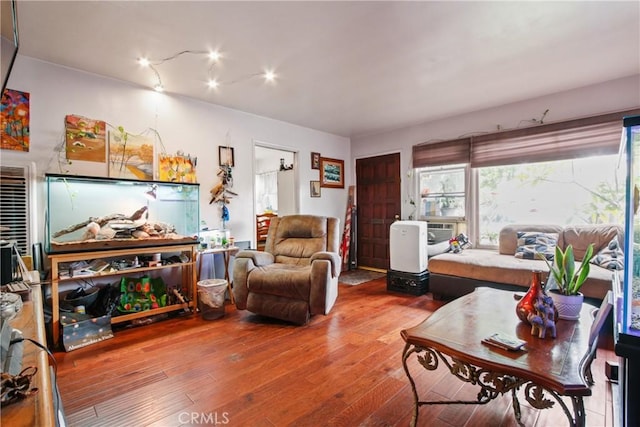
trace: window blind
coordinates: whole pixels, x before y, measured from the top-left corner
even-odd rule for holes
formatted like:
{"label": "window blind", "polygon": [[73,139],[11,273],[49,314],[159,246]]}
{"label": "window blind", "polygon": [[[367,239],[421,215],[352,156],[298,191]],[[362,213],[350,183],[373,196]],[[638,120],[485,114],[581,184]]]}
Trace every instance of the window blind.
{"label": "window blind", "polygon": [[462,138],[458,139],[437,142],[425,143],[413,146],[413,168],[433,166],[438,166],[454,164],[466,164],[470,162],[470,148],[471,138]]}
{"label": "window blind", "polygon": [[472,167],[482,167],[565,159],[617,153],[619,149],[623,117],[640,114],[640,108],[618,112],[554,123],[451,140],[413,145],[413,168],[461,163],[470,163]]}
{"label": "window blind", "polygon": [[615,154],[619,151],[622,119],[627,113],[640,112],[640,110],[633,110],[626,112],[621,112],[537,126],[472,137],[470,161],[472,167],[483,167],[557,160],[562,160],[599,155]]}
{"label": "window blind", "polygon": [[30,246],[28,212],[29,204],[27,176],[28,178],[28,170],[23,167],[18,167],[2,166],[0,169],[0,237],[5,240],[16,242],[16,246],[21,255],[27,255]]}

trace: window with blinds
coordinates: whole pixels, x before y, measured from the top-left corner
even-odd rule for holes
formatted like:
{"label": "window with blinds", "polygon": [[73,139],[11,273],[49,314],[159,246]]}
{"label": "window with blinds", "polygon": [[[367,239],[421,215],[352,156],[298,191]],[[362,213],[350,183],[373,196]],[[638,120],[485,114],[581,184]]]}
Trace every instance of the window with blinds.
{"label": "window with blinds", "polygon": [[27,167],[5,166],[0,166],[0,239],[8,241],[15,241],[18,249],[21,255],[28,255],[30,246],[29,219],[29,189],[28,180],[29,172]]}

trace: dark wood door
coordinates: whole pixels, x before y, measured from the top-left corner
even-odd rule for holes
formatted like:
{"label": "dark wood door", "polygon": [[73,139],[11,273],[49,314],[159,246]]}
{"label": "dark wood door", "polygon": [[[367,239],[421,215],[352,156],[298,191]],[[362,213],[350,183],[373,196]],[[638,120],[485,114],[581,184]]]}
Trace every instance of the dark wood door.
{"label": "dark wood door", "polygon": [[357,247],[357,259],[359,267],[367,267],[383,269],[389,269],[389,228],[395,217],[401,213],[401,196],[400,153],[356,160]]}

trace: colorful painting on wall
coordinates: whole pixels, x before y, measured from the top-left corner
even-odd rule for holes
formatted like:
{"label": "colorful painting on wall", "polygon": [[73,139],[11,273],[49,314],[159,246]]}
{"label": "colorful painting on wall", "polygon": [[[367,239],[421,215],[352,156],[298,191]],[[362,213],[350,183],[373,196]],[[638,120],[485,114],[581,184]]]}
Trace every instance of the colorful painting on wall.
{"label": "colorful painting on wall", "polygon": [[154,162],[154,142],[149,138],[144,136],[131,134],[121,129],[117,132],[109,132],[109,177],[144,180],[153,180]]}
{"label": "colorful painting on wall", "polygon": [[67,115],[65,118],[65,126],[66,156],[68,160],[76,160],[97,162],[104,163],[106,160],[106,122],[92,119],[76,115]]}
{"label": "colorful painting on wall", "polygon": [[178,153],[177,155],[160,154],[158,160],[158,180],[163,181],[174,182],[197,183],[196,170],[197,158]]}
{"label": "colorful painting on wall", "polygon": [[0,148],[4,149],[28,152],[30,144],[30,132],[29,93],[6,89],[3,94],[0,103],[0,120],[1,124],[0,133]]}

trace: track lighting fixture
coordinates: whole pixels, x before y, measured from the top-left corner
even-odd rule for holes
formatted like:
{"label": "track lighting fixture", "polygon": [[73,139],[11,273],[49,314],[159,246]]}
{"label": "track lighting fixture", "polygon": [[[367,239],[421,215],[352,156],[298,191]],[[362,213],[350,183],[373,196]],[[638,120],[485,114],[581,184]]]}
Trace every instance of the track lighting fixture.
{"label": "track lighting fixture", "polygon": [[222,56],[221,52],[215,51],[189,50],[184,50],[168,57],[157,60],[152,60],[145,57],[138,58],[138,62],[142,67],[151,69],[156,77],[152,87],[156,92],[163,92],[164,88],[158,66],[166,62],[171,61],[187,54],[205,56],[211,61],[208,70],[208,81],[207,86],[211,89],[217,89],[223,85],[228,85],[251,79],[256,77],[260,77],[264,78],[265,82],[272,83],[276,80],[276,73],[272,70],[266,70],[262,72],[245,75],[229,81],[220,81],[212,76],[214,66],[221,60]]}

